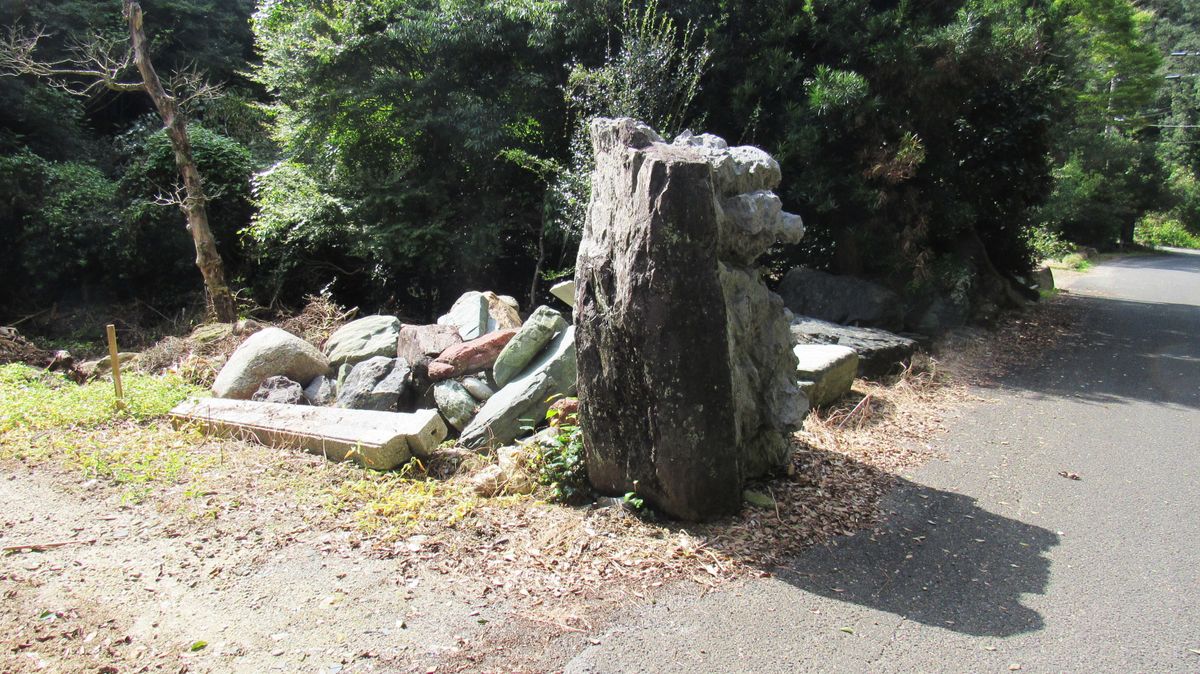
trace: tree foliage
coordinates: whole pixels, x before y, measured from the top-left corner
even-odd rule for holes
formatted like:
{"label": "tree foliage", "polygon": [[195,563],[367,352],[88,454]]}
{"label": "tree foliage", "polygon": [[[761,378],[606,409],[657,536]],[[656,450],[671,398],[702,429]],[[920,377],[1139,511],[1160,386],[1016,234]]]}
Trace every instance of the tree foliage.
{"label": "tree foliage", "polygon": [[[254,28],[263,57],[254,77],[272,94],[273,132],[282,149],[282,161],[256,179],[259,213],[247,233],[263,246],[304,257],[292,244],[302,242],[338,251],[351,272],[338,283],[366,285],[431,301],[441,291],[485,280],[522,251],[525,240],[539,220],[540,187],[535,179],[500,154],[511,147],[541,154],[548,137],[562,132],[562,107],[556,99],[558,67],[542,59],[535,37],[553,18],[545,3],[468,1],[449,3],[376,0],[361,2],[319,2],[315,0],[283,0],[264,4],[254,18]],[[288,186],[303,186],[302,203],[282,205],[271,200],[287,198]]]}
{"label": "tree foliage", "polygon": [[[587,200],[590,153],[583,125],[594,115],[638,116],[669,137],[688,127],[768,149],[784,166],[783,206],[804,216],[809,233],[800,245],[772,251],[763,262],[776,275],[797,263],[875,278],[921,302],[947,296],[985,316],[1006,298],[1007,281],[1025,273],[1040,255],[1071,242],[1103,245],[1130,238],[1135,221],[1200,229],[1200,56],[1200,6],[1193,0],[955,0],[935,3],[863,0],[249,0],[144,0],[154,25],[154,59],[168,69],[189,63],[235,86],[231,95],[198,106],[191,132],[214,198],[212,223],[225,254],[260,303],[275,306],[324,288],[351,304],[383,306],[427,319],[469,286],[540,298],[531,278],[569,272]],[[0,229],[24,242],[0,253],[50,298],[83,283],[118,291],[133,283],[175,294],[161,279],[171,271],[151,246],[176,246],[162,235],[174,215],[153,200],[170,179],[167,146],[143,121],[150,107],[123,94],[106,94],[82,103],[29,81],[0,77],[0,183],[5,190]],[[120,33],[119,0],[56,0],[0,6],[0,24],[53,27],[47,46],[53,55],[92,33]],[[71,204],[94,201],[96,220],[72,218]],[[35,254],[62,261],[54,275],[38,271]],[[107,264],[123,269],[119,278],[96,271]],[[57,244],[30,242],[53,231]]]}

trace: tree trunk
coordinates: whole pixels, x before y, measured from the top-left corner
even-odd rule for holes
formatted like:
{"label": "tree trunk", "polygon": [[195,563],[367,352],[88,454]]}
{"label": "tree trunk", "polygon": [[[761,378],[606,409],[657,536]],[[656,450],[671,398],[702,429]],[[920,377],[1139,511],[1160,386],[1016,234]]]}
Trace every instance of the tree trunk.
{"label": "tree trunk", "polygon": [[226,282],[223,262],[218,251],[208,220],[202,180],[191,151],[186,118],[178,108],[177,101],[165,91],[149,58],[146,40],[142,25],[142,11],[137,1],[125,0],[125,10],[129,25],[135,64],[152,99],[162,119],[174,151],[175,161],[184,185],[185,195],[181,207],[185,214],[196,252],[196,264],[204,278],[208,299],[217,320],[221,322],[235,322],[236,312],[232,294]]}

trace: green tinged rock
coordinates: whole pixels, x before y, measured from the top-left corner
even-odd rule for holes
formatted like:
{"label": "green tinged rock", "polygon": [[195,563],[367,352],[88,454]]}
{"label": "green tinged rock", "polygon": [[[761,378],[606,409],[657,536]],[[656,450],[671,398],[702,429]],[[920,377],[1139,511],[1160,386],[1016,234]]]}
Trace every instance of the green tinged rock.
{"label": "green tinged rock", "polygon": [[469,423],[475,414],[478,404],[465,387],[456,380],[444,380],[436,383],[433,388],[433,393],[438,409],[451,426],[460,431]]}
{"label": "green tinged rock", "polygon": [[493,367],[493,376],[498,386],[504,386],[515,378],[550,342],[555,335],[566,328],[568,324],[559,312],[544,305],[538,307],[524,324],[519,331],[501,352]]}
{"label": "green tinged rock", "polygon": [[330,336],[326,342],[324,350],[332,366],[336,367],[346,363],[353,364],[364,361],[376,356],[396,357],[398,340],[401,324],[397,317],[376,315],[353,321],[341,327]]}
{"label": "green tinged rock", "polygon": [[750,490],[743,490],[743,499],[751,505],[759,508],[772,509],[776,507],[775,500],[768,495],[758,491]]}
{"label": "green tinged rock", "polygon": [[476,449],[486,446],[500,446],[511,442],[526,433],[528,428],[543,422],[554,396],[575,395],[577,376],[576,356],[573,326],[568,326],[518,377],[493,395],[481,408],[473,420],[463,430],[459,443],[466,447]]}

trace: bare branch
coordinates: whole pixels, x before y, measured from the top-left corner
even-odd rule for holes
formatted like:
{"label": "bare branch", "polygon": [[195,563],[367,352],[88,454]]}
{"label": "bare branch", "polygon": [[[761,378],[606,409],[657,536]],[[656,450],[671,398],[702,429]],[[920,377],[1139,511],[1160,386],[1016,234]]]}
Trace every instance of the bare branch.
{"label": "bare branch", "polygon": [[164,82],[164,89],[168,95],[175,99],[180,109],[185,113],[190,113],[194,105],[199,102],[217,99],[223,92],[223,87],[208,80],[207,75],[203,73],[192,63],[184,68],[169,74]]}
{"label": "bare branch", "polygon": [[14,25],[0,39],[0,76],[32,76],[43,80],[51,86],[77,96],[91,96],[103,89],[115,91],[144,91],[144,84],[138,81],[126,81],[122,79],[131,68],[132,58],[129,48],[119,40],[94,34],[87,41],[73,41],[68,47],[69,57],[56,60],[42,60],[36,53],[41,42],[49,34],[42,28],[36,28],[29,32],[23,32]]}
{"label": "bare branch", "polygon": [[209,202],[220,197],[223,193],[223,189],[213,189],[198,197],[188,195],[186,186],[181,182],[177,182],[169,188],[156,184],[158,192],[154,198],[153,203],[160,206],[176,206],[186,213],[192,204],[199,203],[205,205]]}
{"label": "bare branch", "polygon": [[182,183],[176,183],[171,191],[169,191],[159,186],[159,191],[154,200],[155,204],[161,206],[175,206],[186,212],[186,190]]}

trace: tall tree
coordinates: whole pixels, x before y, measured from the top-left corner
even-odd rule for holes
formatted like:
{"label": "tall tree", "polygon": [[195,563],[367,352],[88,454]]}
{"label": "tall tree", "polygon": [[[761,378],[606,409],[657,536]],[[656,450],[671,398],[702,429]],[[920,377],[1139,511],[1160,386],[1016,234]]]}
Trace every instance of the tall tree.
{"label": "tall tree", "polygon": [[[0,45],[0,75],[31,75],[44,79],[62,90],[81,96],[90,96],[100,89],[118,92],[144,92],[151,98],[170,138],[183,188],[166,200],[176,203],[185,214],[196,255],[195,261],[204,279],[208,301],[217,320],[230,323],[237,317],[232,293],[225,278],[224,265],[209,224],[206,205],[208,200],[200,173],[193,158],[184,105],[188,102],[213,93],[213,88],[195,73],[178,73],[167,88],[160,79],[149,56],[141,6],[134,0],[123,0],[124,14],[128,27],[128,40],[119,43],[98,36],[74,46],[69,57],[55,60],[42,60],[37,54],[39,42],[46,33],[23,34],[14,26]],[[126,79],[129,70],[137,71],[137,79]]]}

